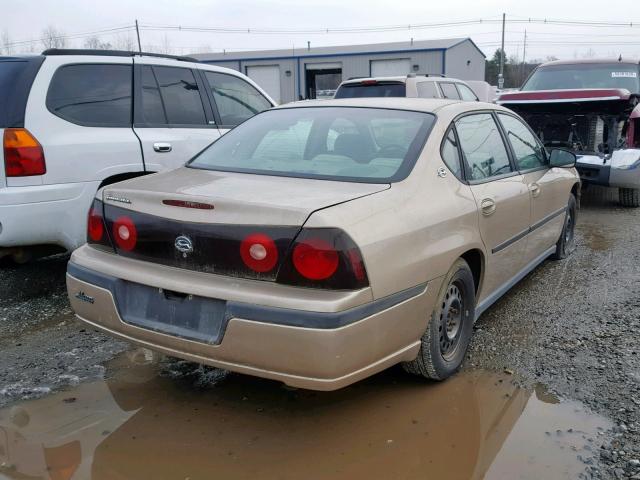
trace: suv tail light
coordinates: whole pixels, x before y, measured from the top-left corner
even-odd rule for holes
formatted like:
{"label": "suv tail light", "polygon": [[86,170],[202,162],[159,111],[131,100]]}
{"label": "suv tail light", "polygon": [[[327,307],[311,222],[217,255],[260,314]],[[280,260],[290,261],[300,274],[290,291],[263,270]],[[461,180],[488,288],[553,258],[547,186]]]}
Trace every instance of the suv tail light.
{"label": "suv tail light", "polygon": [[104,213],[103,204],[99,199],[95,199],[89,211],[87,225],[87,243],[95,245],[100,245],[106,247],[110,250],[114,250],[107,232],[106,224],[104,220]]}
{"label": "suv tail light", "polygon": [[27,130],[23,128],[9,128],[4,130],[3,141],[5,167],[6,177],[16,177],[42,175],[46,173],[46,166],[44,154],[42,147],[32,134]]}
{"label": "suv tail light", "polygon": [[368,278],[360,250],[346,233],[339,229],[331,228],[304,228],[300,233],[289,250],[287,258],[281,267],[277,278],[277,282],[291,285],[333,289],[356,289],[365,287],[369,285]]}

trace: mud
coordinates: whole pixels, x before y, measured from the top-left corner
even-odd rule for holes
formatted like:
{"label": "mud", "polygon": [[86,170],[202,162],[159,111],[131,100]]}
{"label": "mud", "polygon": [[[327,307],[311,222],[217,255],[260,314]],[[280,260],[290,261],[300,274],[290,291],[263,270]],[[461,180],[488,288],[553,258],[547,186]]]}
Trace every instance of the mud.
{"label": "mud", "polygon": [[[157,363],[151,354],[124,355],[107,366],[109,380],[89,383],[34,401],[0,410],[0,472],[10,479],[29,477],[73,478],[236,479],[342,479],[365,478],[439,479],[576,478],[585,468],[577,456],[593,462],[609,422],[574,402],[561,402],[541,386],[531,389],[522,388],[508,375],[477,371],[462,373],[446,383],[424,383],[394,369],[338,392],[322,393],[287,389],[277,383],[206,369],[191,371],[181,362]],[[216,377],[202,384],[208,373]]]}

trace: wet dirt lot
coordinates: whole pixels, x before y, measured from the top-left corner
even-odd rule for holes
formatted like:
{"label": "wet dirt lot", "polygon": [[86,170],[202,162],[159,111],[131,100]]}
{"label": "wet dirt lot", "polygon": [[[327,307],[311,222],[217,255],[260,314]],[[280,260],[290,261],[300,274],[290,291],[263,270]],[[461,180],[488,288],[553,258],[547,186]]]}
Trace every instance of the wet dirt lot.
{"label": "wet dirt lot", "polygon": [[288,389],[277,383],[166,360],[95,332],[74,321],[64,293],[65,255],[0,272],[0,479],[43,478],[59,479],[186,478],[276,478],[491,479],[640,478],[640,354],[637,340],[640,329],[640,210],[617,209],[608,191],[594,189],[584,195],[578,231],[578,249],[567,262],[547,261],[480,318],[465,367],[457,376],[444,383],[422,382],[395,368],[338,392],[320,393]]}

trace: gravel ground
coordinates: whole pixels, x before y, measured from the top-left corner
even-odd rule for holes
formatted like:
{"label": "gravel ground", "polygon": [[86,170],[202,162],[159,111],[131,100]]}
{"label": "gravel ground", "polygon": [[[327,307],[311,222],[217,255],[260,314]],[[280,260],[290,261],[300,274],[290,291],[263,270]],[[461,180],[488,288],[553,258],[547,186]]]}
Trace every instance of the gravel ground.
{"label": "gravel ground", "polygon": [[[486,313],[478,322],[465,368],[513,371],[518,380],[528,384],[543,383],[559,396],[583,402],[595,412],[613,419],[616,426],[601,451],[598,464],[586,464],[585,478],[640,478],[640,354],[637,339],[640,329],[640,211],[617,208],[611,191],[594,188],[584,194],[577,235],[578,250],[568,259],[560,262],[548,261],[525,279]],[[16,267],[0,267],[0,366],[0,407],[22,399],[42,396],[50,391],[104,375],[103,363],[129,346],[85,327],[73,318],[66,296],[64,273],[68,256],[57,256]]]}
{"label": "gravel ground", "polygon": [[640,347],[638,343],[640,328],[640,211],[618,208],[611,191],[594,187],[584,193],[578,222],[577,249],[566,261],[547,261],[504,297],[478,321],[466,368],[505,369],[513,371],[525,381],[542,383],[562,397],[581,401],[595,411],[612,419],[615,425],[610,441],[606,442],[600,453],[601,466],[587,465],[587,473],[596,478],[640,478]]}

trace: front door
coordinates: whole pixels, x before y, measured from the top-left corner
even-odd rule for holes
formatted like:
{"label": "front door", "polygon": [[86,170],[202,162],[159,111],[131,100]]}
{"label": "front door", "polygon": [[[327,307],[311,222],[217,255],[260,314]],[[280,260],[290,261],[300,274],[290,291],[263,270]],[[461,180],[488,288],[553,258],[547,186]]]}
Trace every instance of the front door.
{"label": "front door", "polygon": [[492,113],[475,113],[460,118],[455,123],[465,163],[466,175],[477,204],[480,231],[487,253],[485,275],[482,290],[477,301],[482,302],[487,296],[507,284],[525,265],[526,238],[530,224],[530,195],[521,175],[514,169],[501,134]]}
{"label": "front door", "polygon": [[210,104],[202,83],[196,79],[197,73],[193,68],[169,66],[160,64],[141,64],[137,70],[137,92],[140,92],[136,106],[134,130],[142,146],[146,170],[153,171],[176,168],[184,164],[221,135],[214,120]]}
{"label": "front door", "polygon": [[566,211],[566,185],[559,169],[550,168],[543,146],[525,124],[519,119],[507,113],[498,113],[498,117],[502,125],[513,153],[516,166],[521,173],[524,186],[529,190],[531,197],[531,220],[530,231],[528,235],[525,259],[527,263],[534,261],[555,245],[561,233]]}

